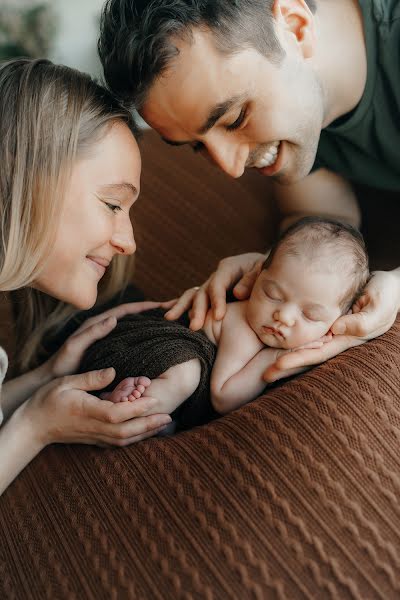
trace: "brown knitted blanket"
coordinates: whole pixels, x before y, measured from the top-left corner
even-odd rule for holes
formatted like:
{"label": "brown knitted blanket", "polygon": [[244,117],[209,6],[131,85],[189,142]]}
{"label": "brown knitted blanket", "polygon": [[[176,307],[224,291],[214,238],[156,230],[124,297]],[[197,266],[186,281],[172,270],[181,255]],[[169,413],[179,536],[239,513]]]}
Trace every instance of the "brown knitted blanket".
{"label": "brown knitted blanket", "polygon": [[79,367],[81,372],[113,366],[116,371],[116,378],[106,390],[111,390],[123,379],[130,376],[143,375],[154,379],[171,367],[197,357],[201,362],[201,379],[196,391],[171,415],[178,429],[184,429],[205,423],[217,416],[210,403],[210,376],[216,353],[216,346],[201,332],[194,332],[189,329],[186,315],[178,322],[171,322],[164,319],[165,310],[156,309],[128,316],[119,320],[114,330],[106,337],[94,343],[86,352]]}
{"label": "brown knitted blanket", "polygon": [[8,600],[57,599],[108,600],[112,599],[153,600],[203,599],[228,600],[274,599],[399,600],[400,588],[400,321],[386,335],[346,352],[306,374],[270,391],[266,396],[210,424],[167,438],[154,438],[125,449],[105,450],[84,446],[53,445],[40,454],[0,499],[0,597]]}

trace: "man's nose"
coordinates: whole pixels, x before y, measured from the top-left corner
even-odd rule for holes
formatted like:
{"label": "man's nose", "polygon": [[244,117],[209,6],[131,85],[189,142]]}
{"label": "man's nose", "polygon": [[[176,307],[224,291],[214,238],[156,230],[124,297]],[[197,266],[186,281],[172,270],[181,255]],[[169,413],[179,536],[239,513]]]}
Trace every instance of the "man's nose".
{"label": "man's nose", "polygon": [[204,144],[207,153],[214,163],[215,163],[225,172],[232,177],[237,178],[241,177],[244,172],[249,152],[248,146],[231,139],[226,139],[226,137],[219,136],[205,141]]}
{"label": "man's nose", "polygon": [[132,224],[129,215],[127,215],[123,222],[120,225],[113,234],[111,241],[111,243],[117,250],[119,254],[129,255],[133,254],[136,250],[136,244],[134,236]]}
{"label": "man's nose", "polygon": [[285,304],[275,311],[273,316],[276,321],[278,321],[284,325],[291,327],[295,325],[296,319],[296,315],[294,307],[289,304]]}

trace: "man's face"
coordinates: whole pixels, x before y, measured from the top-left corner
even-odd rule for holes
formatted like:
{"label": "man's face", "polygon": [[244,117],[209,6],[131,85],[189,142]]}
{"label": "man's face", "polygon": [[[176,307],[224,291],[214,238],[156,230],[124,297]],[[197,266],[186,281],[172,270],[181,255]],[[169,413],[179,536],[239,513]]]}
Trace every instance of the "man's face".
{"label": "man's face", "polygon": [[263,175],[271,176],[282,183],[292,183],[306,176],[313,166],[324,116],[323,94],[317,78],[295,37],[284,33],[278,36],[286,54],[277,66],[255,49],[248,48],[234,54],[224,55],[214,47],[212,33],[195,29],[192,43],[176,41],[180,53],[165,74],[154,82],[141,112],[142,116],[167,141],[173,144],[189,143],[196,149],[200,147],[220,168],[233,177],[240,177],[246,168],[256,167]]}

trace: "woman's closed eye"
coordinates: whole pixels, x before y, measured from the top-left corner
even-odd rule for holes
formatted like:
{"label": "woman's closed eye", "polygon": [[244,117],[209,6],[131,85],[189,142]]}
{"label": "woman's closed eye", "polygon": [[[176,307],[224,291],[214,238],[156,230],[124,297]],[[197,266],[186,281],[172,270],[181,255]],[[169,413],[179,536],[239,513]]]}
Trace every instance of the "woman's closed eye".
{"label": "woman's closed eye", "polygon": [[106,206],[114,213],[116,213],[120,211],[122,211],[122,207],[120,205],[116,205],[105,201],[103,201]]}

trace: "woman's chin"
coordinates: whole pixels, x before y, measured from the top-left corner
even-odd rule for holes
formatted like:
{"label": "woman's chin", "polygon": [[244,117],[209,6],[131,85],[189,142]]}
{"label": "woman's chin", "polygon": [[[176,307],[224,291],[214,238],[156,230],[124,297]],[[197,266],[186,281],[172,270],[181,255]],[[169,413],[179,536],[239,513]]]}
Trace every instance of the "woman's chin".
{"label": "woman's chin", "polygon": [[88,310],[93,307],[96,302],[97,298],[97,287],[94,294],[92,291],[91,293],[83,294],[82,291],[78,294],[74,295],[69,298],[67,298],[63,301],[70,304],[79,310]]}

